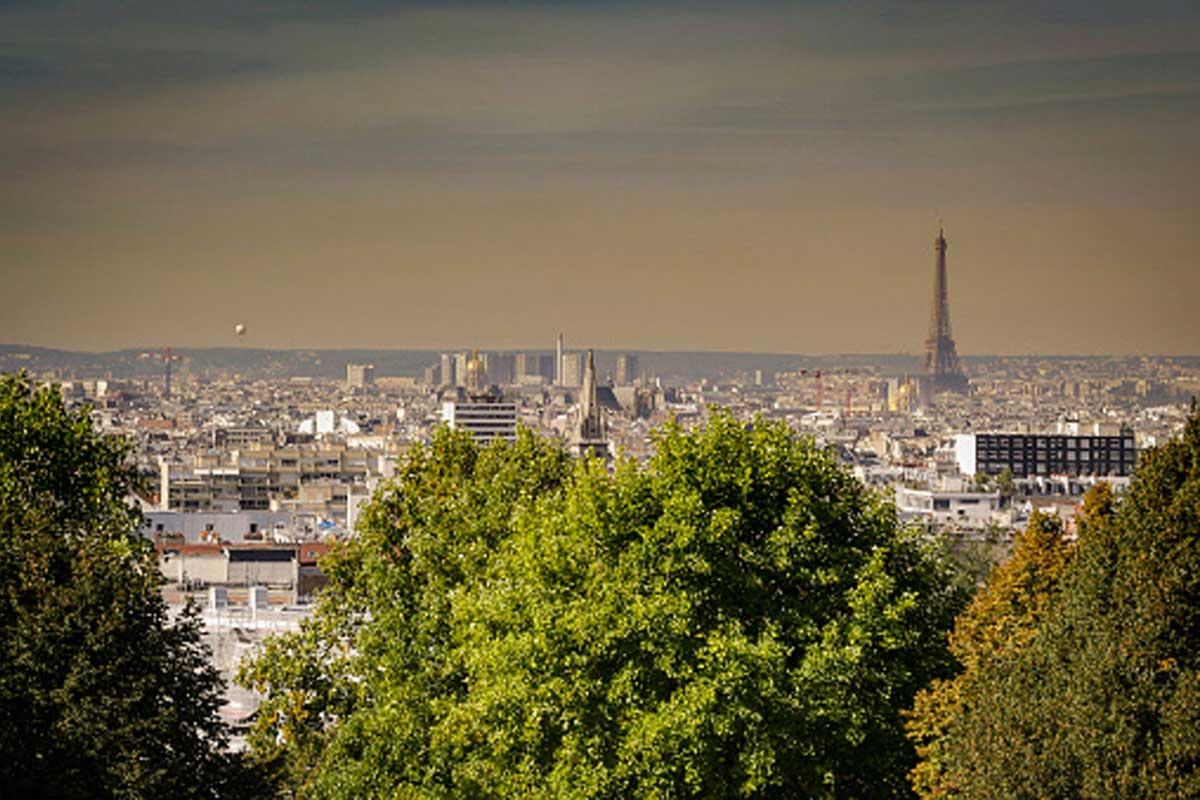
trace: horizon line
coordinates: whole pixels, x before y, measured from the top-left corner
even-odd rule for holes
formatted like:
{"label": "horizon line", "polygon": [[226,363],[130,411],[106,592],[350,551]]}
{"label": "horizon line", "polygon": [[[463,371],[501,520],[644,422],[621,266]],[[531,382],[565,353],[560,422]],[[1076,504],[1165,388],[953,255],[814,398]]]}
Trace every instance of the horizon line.
{"label": "horizon line", "polygon": [[[0,343],[0,351],[19,351],[24,349],[81,355],[99,356],[133,352],[156,353],[168,348],[178,352],[188,351],[199,352],[225,351],[262,353],[319,351],[332,353],[373,351],[395,353],[430,353],[469,352],[476,349],[486,352],[555,352],[555,347],[489,347],[467,346],[438,347],[420,346],[410,347],[378,346],[334,347],[305,345],[295,346],[208,345],[204,346],[173,345],[133,346],[104,350],[90,350],[21,343]],[[566,348],[572,351],[582,352],[588,350],[609,353],[629,353],[767,356],[810,358],[857,357],[894,357],[921,358],[922,352],[891,351],[857,351],[795,352],[768,350],[680,349],[667,349],[608,346]],[[1024,357],[1070,358],[1198,358],[1200,353],[1169,353],[1123,352],[1098,353],[1028,352],[959,354],[964,359]]]}

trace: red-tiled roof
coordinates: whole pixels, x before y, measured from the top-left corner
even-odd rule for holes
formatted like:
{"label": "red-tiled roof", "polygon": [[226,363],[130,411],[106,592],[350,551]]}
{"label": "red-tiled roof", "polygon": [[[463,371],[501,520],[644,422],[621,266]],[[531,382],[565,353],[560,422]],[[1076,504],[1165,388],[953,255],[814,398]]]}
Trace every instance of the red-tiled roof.
{"label": "red-tiled roof", "polygon": [[318,559],[324,556],[329,552],[330,548],[329,544],[319,543],[303,543],[299,545],[300,549],[299,559],[301,564],[315,564]]}

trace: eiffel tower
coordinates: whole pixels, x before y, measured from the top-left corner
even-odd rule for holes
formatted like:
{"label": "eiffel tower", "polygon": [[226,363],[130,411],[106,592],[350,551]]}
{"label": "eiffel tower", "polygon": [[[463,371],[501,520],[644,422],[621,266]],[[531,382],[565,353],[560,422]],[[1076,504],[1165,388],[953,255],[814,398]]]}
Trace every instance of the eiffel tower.
{"label": "eiffel tower", "polygon": [[930,380],[934,393],[948,391],[965,393],[968,385],[967,379],[962,370],[951,331],[948,296],[946,258],[947,242],[940,228],[935,244],[936,261],[933,298],[928,337],[925,342],[924,371]]}

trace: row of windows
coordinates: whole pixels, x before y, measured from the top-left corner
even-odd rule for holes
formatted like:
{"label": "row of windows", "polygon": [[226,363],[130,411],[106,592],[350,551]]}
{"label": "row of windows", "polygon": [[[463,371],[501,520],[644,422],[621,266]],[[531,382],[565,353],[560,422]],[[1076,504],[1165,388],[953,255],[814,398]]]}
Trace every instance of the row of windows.
{"label": "row of windows", "polygon": [[1098,450],[1094,451],[1052,452],[1050,453],[1026,451],[1007,452],[987,451],[977,453],[977,460],[1022,461],[1044,460],[1076,462],[1090,460],[1103,460],[1107,458],[1114,460],[1135,460],[1138,452],[1129,450],[1113,451],[1106,451]]}
{"label": "row of windows", "polygon": [[976,437],[977,447],[1030,447],[1045,448],[1051,446],[1058,448],[1064,447],[1069,449],[1108,446],[1134,448],[1134,438],[1119,436],[1075,437],[1055,436],[1001,436],[980,434]]}
{"label": "row of windows", "polygon": [[993,461],[979,463],[977,471],[988,474],[1000,474],[1006,468],[1011,470],[1015,476],[1023,477],[1033,474],[1049,475],[1060,474],[1080,474],[1128,476],[1134,472],[1134,464],[1130,461],[1097,461],[1082,463],[1068,463],[1022,462]]}
{"label": "row of windows", "polygon": [[1065,445],[1052,443],[1047,444],[1040,440],[1036,447],[1029,440],[1024,444],[1014,444],[1010,445],[998,444],[993,441],[985,441],[985,443],[980,443],[976,450],[1005,452],[1012,451],[1033,451],[1076,452],[1088,450],[1135,450],[1133,445],[1123,444],[1118,441],[1111,441],[1107,444],[1097,444],[1091,445],[1081,440],[1079,444],[1072,441]]}

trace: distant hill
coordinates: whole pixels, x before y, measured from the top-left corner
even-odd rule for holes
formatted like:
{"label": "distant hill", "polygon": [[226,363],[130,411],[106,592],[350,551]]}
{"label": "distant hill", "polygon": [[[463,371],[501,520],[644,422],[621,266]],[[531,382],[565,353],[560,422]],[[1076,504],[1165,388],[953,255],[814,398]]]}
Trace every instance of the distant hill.
{"label": "distant hill", "polygon": [[[286,377],[344,378],[347,363],[374,363],[377,376],[420,376],[424,368],[437,362],[441,351],[389,349],[331,349],[181,348],[173,351],[178,357],[176,373],[210,377],[238,375],[249,378]],[[614,373],[617,355],[630,352],[639,358],[639,371],[671,383],[708,378],[714,380],[751,375],[761,369],[765,375],[802,369],[837,371],[871,369],[882,375],[899,375],[920,371],[920,357],[912,354],[863,354],[815,355],[705,351],[676,351],[596,350],[596,366],[601,377]],[[152,377],[162,373],[162,361],[148,350],[132,349],[93,353],[18,345],[0,345],[0,372],[28,371],[37,374],[55,371],[65,377],[92,378],[109,376],[115,378]],[[1105,357],[1075,356],[968,356],[963,359],[967,371],[990,368],[1002,360],[1066,360],[1101,361]],[[1167,357],[1183,366],[1200,366],[1200,357]],[[532,349],[506,352],[547,353],[552,351]]]}
{"label": "distant hill", "polygon": [[[377,376],[420,376],[424,368],[438,362],[441,351],[374,349],[335,350],[315,349],[273,350],[249,348],[174,349],[177,372],[211,377],[236,374],[249,378],[284,377],[342,378],[348,363],[374,363]],[[618,354],[631,353],[639,358],[639,371],[671,381],[729,378],[739,374],[750,375],[761,369],[765,375],[800,369],[844,369],[874,367],[897,373],[916,369],[917,357],[909,355],[869,354],[822,356],[765,353],[597,350],[595,356],[600,377],[614,372]],[[110,376],[114,378],[149,377],[162,373],[162,362],[157,351],[133,349],[94,353],[16,345],[0,345],[0,371],[11,372],[24,369],[33,373],[58,372],[67,377],[90,378]],[[502,351],[549,354],[548,350]]]}
{"label": "distant hill", "polygon": [[[416,376],[439,355],[432,351],[394,350],[275,350],[247,348],[214,348],[202,349],[180,348],[172,351],[178,358],[176,371],[210,377],[236,374],[251,378],[272,377],[292,377],[339,378],[344,376],[347,363],[374,363],[378,375]],[[131,349],[96,353],[0,344],[0,371],[9,372],[24,369],[34,373],[56,371],[82,378],[110,376],[114,378],[148,377],[162,373],[163,364],[158,351]]]}

